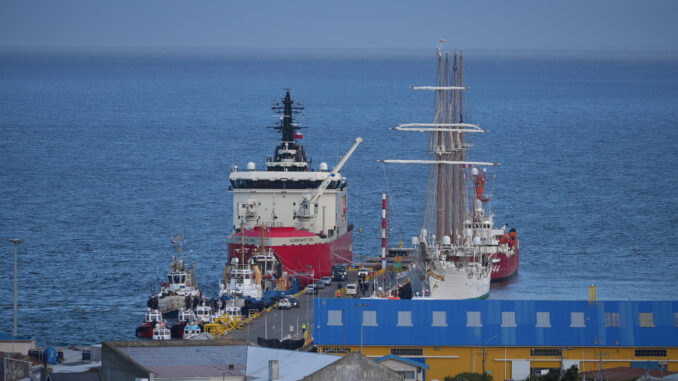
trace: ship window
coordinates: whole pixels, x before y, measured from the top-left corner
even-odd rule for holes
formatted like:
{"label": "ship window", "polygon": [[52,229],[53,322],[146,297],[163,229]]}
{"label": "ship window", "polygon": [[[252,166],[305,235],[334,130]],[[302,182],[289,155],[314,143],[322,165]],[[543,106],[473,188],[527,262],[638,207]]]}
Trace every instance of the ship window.
{"label": "ship window", "polygon": [[481,318],[481,312],[477,311],[467,311],[467,322],[466,326],[469,327],[482,327]]}
{"label": "ship window", "polygon": [[362,316],[362,320],[363,326],[378,326],[377,321],[377,312],[375,311],[363,311]]}
{"label": "ship window", "polygon": [[515,327],[517,326],[515,320],[515,314],[514,310],[509,312],[502,312],[502,320],[501,327]]}
{"label": "ship window", "polygon": [[327,325],[330,326],[343,326],[342,317],[342,311],[340,310],[329,310],[328,313],[328,321]]}
{"label": "ship window", "polygon": [[639,313],[639,323],[640,327],[655,327],[653,320],[653,314],[651,313]]}
{"label": "ship window", "polygon": [[397,326],[413,326],[412,322],[411,311],[398,311],[398,321]]}
{"label": "ship window", "polygon": [[181,283],[185,283],[185,275],[182,275],[181,278]]}
{"label": "ship window", "polygon": [[551,326],[551,314],[548,312],[537,312],[537,327],[546,328],[552,327]]}
{"label": "ship window", "polygon": [[571,322],[570,327],[575,327],[582,328],[586,326],[585,323],[585,316],[583,312],[571,312]]}
{"label": "ship window", "polygon": [[432,313],[433,319],[432,326],[437,327],[447,327],[446,318],[446,312],[444,311],[433,311]]}
{"label": "ship window", "polygon": [[606,312],[605,315],[605,319],[606,327],[620,327],[619,314],[618,312]]}

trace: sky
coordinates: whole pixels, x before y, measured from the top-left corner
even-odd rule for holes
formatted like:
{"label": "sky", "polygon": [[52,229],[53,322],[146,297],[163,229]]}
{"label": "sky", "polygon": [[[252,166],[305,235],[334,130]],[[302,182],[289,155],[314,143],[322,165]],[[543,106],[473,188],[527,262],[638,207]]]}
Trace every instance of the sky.
{"label": "sky", "polygon": [[571,0],[555,1],[519,0],[433,1],[373,0],[343,0],[339,1],[303,0],[261,1],[167,0],[0,0],[0,47],[194,47],[373,49],[428,49],[441,38],[447,39],[449,46],[467,49],[502,50],[543,50],[678,51],[678,1],[664,0]]}

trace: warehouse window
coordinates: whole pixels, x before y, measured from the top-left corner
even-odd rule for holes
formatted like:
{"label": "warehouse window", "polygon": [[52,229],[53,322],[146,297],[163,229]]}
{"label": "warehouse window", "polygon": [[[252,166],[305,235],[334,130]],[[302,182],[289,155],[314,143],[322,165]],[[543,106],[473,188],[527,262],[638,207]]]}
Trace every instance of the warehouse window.
{"label": "warehouse window", "polygon": [[376,311],[363,311],[363,317],[362,322],[363,320],[363,326],[378,326],[377,321],[377,315]]}
{"label": "warehouse window", "polygon": [[343,326],[342,317],[342,311],[340,310],[328,310],[328,321],[327,325],[330,326]]}
{"label": "warehouse window", "polygon": [[544,356],[548,357],[555,356],[559,357],[562,356],[562,349],[560,348],[532,348],[531,351],[531,356]]}
{"label": "warehouse window", "polygon": [[481,318],[481,312],[477,311],[467,311],[467,322],[466,326],[469,327],[482,327]]}
{"label": "warehouse window", "polygon": [[635,356],[638,357],[666,357],[667,355],[667,350],[665,349],[636,349],[635,352]]}
{"label": "warehouse window", "polygon": [[515,320],[515,314],[514,310],[509,312],[502,312],[502,320],[501,327],[515,327],[517,326]]}
{"label": "warehouse window", "polygon": [[586,326],[585,323],[585,316],[583,312],[571,312],[571,322],[570,327],[580,327],[582,328]]}
{"label": "warehouse window", "polygon": [[323,353],[340,354],[344,354],[349,353],[351,352],[350,348],[346,347],[325,347],[327,348],[323,348]]}
{"label": "warehouse window", "polygon": [[391,350],[391,354],[399,356],[422,356],[423,354],[423,349],[421,348],[392,348]]}
{"label": "warehouse window", "polygon": [[653,320],[653,314],[651,313],[639,313],[639,323],[640,327],[655,327]]}
{"label": "warehouse window", "polygon": [[617,312],[607,312],[606,311],[605,316],[606,327],[619,327],[620,325],[619,313]]}
{"label": "warehouse window", "polygon": [[536,327],[551,327],[550,320],[550,313],[548,312],[537,312],[537,322]]}
{"label": "warehouse window", "polygon": [[433,311],[433,319],[432,326],[437,327],[445,327],[447,326],[446,319],[446,312],[444,311]]}
{"label": "warehouse window", "polygon": [[412,322],[411,311],[398,311],[398,321],[397,326],[413,326]]}

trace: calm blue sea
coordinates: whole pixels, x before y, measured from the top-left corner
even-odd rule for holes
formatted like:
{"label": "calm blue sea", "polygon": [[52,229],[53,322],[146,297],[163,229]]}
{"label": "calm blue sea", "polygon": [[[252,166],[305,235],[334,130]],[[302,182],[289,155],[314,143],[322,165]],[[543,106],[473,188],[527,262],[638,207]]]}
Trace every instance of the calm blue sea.
{"label": "calm blue sea", "polygon": [[[231,202],[227,178],[232,166],[254,161],[260,168],[272,153],[278,137],[266,127],[276,123],[270,107],[287,89],[307,107],[299,121],[309,127],[303,141],[316,166],[323,160],[333,165],[359,135],[365,140],[342,171],[350,179],[349,210],[351,220],[364,231],[355,234],[356,255],[377,255],[379,248],[380,194],[388,189],[392,200],[392,241],[408,241],[419,230],[428,173],[425,167],[383,166],[376,161],[385,158],[423,158],[428,142],[426,135],[389,131],[400,123],[433,121],[433,94],[411,91],[410,86],[434,83],[436,70],[434,52],[280,51],[6,50],[0,51],[0,238],[0,332],[12,332],[13,247],[3,239],[17,237],[27,241],[19,249],[19,333],[36,335],[41,345],[89,344],[104,340],[133,338],[151,288],[156,292],[170,264],[172,235],[181,230],[186,238],[186,259],[196,263],[201,288],[214,296],[226,258],[226,238],[231,230]],[[491,298],[520,299],[586,299],[588,285],[597,284],[600,299],[678,299],[676,242],[678,235],[678,58],[666,56],[557,53],[470,52],[465,53],[465,82],[468,86],[467,119],[490,131],[474,138],[473,159],[501,162],[499,169],[489,171],[497,178],[488,185],[497,224],[507,223],[518,230],[521,246],[520,275],[505,284],[493,286]]]}

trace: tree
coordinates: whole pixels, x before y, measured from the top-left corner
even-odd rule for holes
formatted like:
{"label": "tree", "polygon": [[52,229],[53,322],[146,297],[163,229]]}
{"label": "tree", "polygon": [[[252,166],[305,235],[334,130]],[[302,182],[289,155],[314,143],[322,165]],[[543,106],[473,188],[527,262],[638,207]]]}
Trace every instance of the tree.
{"label": "tree", "polygon": [[453,377],[451,376],[446,376],[443,381],[493,381],[493,376],[489,374],[485,373],[485,374],[469,372],[460,373]]}

